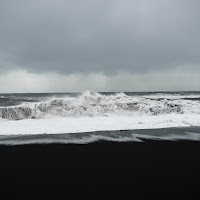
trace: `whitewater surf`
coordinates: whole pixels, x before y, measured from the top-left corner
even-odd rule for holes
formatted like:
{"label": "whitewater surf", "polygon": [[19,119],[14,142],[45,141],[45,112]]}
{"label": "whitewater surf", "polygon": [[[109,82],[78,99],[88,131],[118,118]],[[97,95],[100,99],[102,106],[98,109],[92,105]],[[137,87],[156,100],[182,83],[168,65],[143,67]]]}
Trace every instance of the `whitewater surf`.
{"label": "whitewater surf", "polygon": [[150,129],[154,129],[178,127],[200,127],[200,92],[181,93],[99,93],[87,91],[81,94],[76,93],[60,94],[1,94],[0,103],[0,135],[26,135],[49,134],[55,134],[76,133],[102,131],[129,130]]}

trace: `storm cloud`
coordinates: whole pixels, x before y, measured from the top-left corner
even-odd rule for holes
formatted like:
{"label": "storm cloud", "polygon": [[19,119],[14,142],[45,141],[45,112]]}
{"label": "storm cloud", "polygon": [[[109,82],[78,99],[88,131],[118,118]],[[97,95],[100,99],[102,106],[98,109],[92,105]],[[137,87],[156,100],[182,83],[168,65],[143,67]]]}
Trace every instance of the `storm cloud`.
{"label": "storm cloud", "polygon": [[[2,78],[4,74],[19,71],[36,76],[39,74],[44,77],[50,74],[55,74],[70,77],[79,74],[88,78],[92,74],[103,74],[103,76],[111,79],[118,76],[126,76],[123,74],[132,74],[132,77],[140,76],[149,77],[155,73],[159,73],[161,78],[166,72],[173,73],[178,69],[179,73],[187,74],[191,77],[200,70],[200,14],[199,10],[200,6],[200,1],[196,0],[83,0],[0,0],[0,73]],[[107,89],[114,90],[120,86],[118,84],[115,89],[108,80],[106,81],[106,87],[102,89]],[[196,81],[194,85],[190,85],[189,89],[198,89],[200,82]],[[184,84],[180,88],[174,85],[168,89],[188,89]],[[129,83],[121,89],[130,88]],[[149,90],[149,87],[144,85],[144,90]],[[163,86],[163,90],[169,88]],[[170,79],[166,80],[165,86]],[[96,88],[101,89],[101,85]]]}

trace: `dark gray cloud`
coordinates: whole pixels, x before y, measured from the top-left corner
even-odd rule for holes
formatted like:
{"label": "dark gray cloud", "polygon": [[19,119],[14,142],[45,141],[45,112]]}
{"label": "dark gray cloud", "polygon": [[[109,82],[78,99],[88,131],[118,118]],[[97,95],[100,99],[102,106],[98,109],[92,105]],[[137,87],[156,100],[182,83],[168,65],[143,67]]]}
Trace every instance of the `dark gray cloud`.
{"label": "dark gray cloud", "polygon": [[78,72],[103,72],[107,74],[114,73],[120,71],[127,71],[139,73],[146,73],[153,70],[171,68],[179,66],[193,66],[200,67],[200,42],[199,38],[200,32],[200,0],[194,0],[100,0],[12,0],[0,0],[0,72],[18,67],[23,68],[31,72],[55,72],[68,74]]}

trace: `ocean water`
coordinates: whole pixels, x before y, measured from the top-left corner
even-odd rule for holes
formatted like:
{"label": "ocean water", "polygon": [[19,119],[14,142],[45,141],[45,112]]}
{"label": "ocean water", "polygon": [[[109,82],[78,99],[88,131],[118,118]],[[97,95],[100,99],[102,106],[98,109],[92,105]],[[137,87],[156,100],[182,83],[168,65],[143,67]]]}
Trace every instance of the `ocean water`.
{"label": "ocean water", "polygon": [[136,93],[132,92],[110,93],[99,93],[87,91],[83,93],[54,93],[48,94],[44,93],[40,94],[0,94],[0,144],[19,144],[42,143],[71,143],[82,144],[94,142],[101,140],[124,142],[131,141],[141,142],[147,139],[160,140],[191,140],[200,141],[200,92],[148,92]]}

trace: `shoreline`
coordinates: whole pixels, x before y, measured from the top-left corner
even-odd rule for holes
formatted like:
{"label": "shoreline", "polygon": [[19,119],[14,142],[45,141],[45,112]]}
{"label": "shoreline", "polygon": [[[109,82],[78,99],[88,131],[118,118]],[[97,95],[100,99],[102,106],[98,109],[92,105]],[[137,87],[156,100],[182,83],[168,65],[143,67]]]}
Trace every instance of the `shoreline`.
{"label": "shoreline", "polygon": [[110,130],[106,131],[85,132],[79,133],[72,133],[50,134],[41,134],[33,135],[29,134],[23,135],[24,134],[14,135],[0,135],[0,145],[10,146],[21,145],[31,145],[38,144],[42,145],[57,144],[88,144],[95,143],[99,141],[106,142],[132,142],[155,141],[200,141],[200,126],[194,127],[178,127],[172,128],[150,129],[127,130],[111,131]]}

